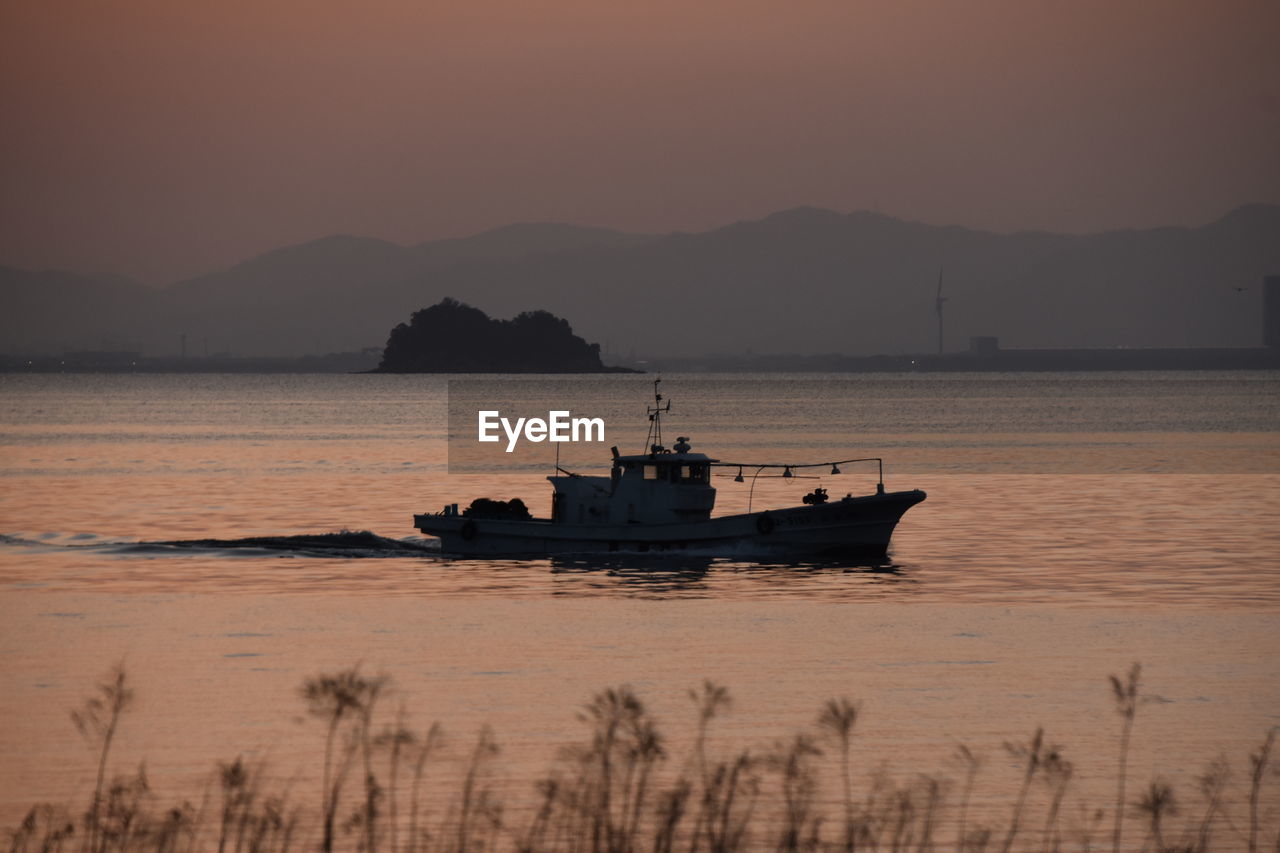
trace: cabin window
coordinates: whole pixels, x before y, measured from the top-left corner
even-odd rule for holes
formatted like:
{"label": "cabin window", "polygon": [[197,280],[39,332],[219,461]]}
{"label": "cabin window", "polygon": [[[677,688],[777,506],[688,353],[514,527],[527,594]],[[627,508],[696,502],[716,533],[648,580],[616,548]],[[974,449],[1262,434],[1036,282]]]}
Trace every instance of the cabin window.
{"label": "cabin window", "polygon": [[658,479],[658,466],[654,465],[645,465],[643,471],[643,478],[646,480],[654,480]]}
{"label": "cabin window", "polygon": [[684,483],[697,484],[706,484],[709,480],[709,466],[703,465],[686,465],[680,467],[680,481]]}

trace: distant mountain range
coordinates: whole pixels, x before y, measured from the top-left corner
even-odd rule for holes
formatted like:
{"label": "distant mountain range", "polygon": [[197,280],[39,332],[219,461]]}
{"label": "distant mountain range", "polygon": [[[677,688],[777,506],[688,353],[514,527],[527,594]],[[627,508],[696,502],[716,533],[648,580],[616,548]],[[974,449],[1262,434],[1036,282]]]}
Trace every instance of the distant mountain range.
{"label": "distant mountain range", "polygon": [[152,355],[177,354],[184,336],[188,352],[282,357],[383,347],[392,328],[443,297],[455,297],[500,317],[541,308],[567,318],[584,338],[604,344],[606,362],[627,356],[768,353],[898,353],[936,350],[936,286],[942,270],[947,350],[964,349],[971,335],[997,335],[1004,347],[1101,347],[1258,346],[1261,342],[1261,283],[1264,275],[1280,273],[1280,205],[1246,205],[1207,225],[1069,235],[1034,232],[1003,234],[909,222],[878,214],[799,208],[701,233],[651,236],[560,224],[519,224],[464,238],[405,247],[375,239],[335,236],[276,250],[224,270],[156,289],[117,279],[0,267],[0,352],[37,354],[73,350],[130,350]]}

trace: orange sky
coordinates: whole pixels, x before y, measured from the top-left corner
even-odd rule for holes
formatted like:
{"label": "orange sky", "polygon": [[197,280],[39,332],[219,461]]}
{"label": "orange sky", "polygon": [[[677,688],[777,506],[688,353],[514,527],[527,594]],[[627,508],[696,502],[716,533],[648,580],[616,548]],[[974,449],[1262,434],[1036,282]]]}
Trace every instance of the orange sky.
{"label": "orange sky", "polygon": [[0,264],[120,273],[159,283],[206,271],[284,244],[340,232],[407,242],[468,234],[515,221],[556,220],[648,231],[701,229],[801,204],[880,211],[914,219],[996,229],[1094,230],[1108,227],[1203,223],[1246,201],[1280,202],[1280,4],[1272,0],[1060,0],[644,0],[7,0],[1,13]]}

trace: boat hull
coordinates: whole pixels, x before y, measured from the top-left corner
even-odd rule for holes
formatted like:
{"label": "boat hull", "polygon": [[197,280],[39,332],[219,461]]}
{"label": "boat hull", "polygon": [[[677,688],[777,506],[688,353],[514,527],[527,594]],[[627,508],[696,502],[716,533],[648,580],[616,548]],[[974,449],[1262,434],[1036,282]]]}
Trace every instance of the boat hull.
{"label": "boat hull", "polygon": [[885,557],[895,526],[906,511],[927,497],[923,491],[913,490],[842,499],[822,504],[719,517],[702,521],[664,524],[577,524],[538,519],[521,520],[474,518],[457,515],[416,514],[414,526],[424,534],[441,538],[443,553],[460,556],[539,556],[608,553],[666,553],[736,557],[843,556],[874,559]]}

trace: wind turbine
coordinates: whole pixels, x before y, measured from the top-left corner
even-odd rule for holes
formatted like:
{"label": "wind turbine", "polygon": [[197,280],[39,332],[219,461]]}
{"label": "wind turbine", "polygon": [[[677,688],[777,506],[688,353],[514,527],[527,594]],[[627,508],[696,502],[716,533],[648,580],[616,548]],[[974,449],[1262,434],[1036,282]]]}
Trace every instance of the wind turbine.
{"label": "wind turbine", "polygon": [[943,305],[947,298],[942,295],[943,272],[940,266],[935,306],[938,325],[938,353],[940,356],[943,352]]}

